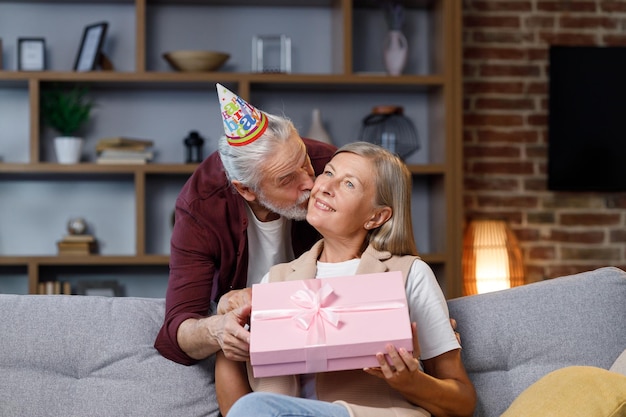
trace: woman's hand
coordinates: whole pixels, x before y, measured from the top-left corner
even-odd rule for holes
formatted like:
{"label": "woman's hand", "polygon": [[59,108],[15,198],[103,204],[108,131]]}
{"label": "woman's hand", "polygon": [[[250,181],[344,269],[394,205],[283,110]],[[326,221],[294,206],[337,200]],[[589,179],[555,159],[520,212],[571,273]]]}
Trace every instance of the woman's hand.
{"label": "woman's hand", "polygon": [[386,346],[386,356],[383,352],[375,354],[380,366],[379,368],[366,368],[365,372],[386,380],[389,385],[395,389],[415,382],[415,378],[420,371],[419,359],[420,349],[416,328],[416,324],[412,322],[413,349],[413,353],[408,352],[405,348],[396,349],[391,343]]}
{"label": "woman's hand", "polygon": [[230,311],[234,310],[245,305],[251,304],[251,288],[246,288],[238,290],[232,290],[220,297],[218,304],[216,314],[225,314]]}

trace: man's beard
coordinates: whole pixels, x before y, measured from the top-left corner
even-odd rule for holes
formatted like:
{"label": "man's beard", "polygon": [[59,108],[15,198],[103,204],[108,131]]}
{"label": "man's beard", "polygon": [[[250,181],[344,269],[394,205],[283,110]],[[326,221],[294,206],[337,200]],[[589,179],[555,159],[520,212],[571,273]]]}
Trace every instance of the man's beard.
{"label": "man's beard", "polygon": [[257,194],[258,203],[264,207],[279,215],[289,219],[298,220],[305,220],[306,218],[308,204],[302,205],[302,204],[307,202],[310,197],[310,191],[305,191],[298,199],[294,206],[286,207],[279,207],[274,204],[265,198],[265,196],[261,190]]}

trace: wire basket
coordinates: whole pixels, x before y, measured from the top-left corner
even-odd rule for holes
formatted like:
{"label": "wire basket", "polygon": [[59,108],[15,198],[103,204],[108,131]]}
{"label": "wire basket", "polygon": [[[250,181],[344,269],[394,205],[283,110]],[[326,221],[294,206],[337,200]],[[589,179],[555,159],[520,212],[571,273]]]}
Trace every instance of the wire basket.
{"label": "wire basket", "polygon": [[396,154],[401,158],[405,159],[420,148],[420,144],[416,129],[412,122],[403,113],[403,107],[397,106],[378,106],[373,108],[372,113],[364,118],[359,136],[360,140],[372,143],[379,145]]}

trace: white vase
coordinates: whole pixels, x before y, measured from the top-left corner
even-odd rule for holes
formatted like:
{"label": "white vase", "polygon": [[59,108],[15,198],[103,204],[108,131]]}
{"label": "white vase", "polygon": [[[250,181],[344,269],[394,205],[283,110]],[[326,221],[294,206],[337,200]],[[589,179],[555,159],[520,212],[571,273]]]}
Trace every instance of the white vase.
{"label": "white vase", "polygon": [[406,38],[402,32],[398,30],[392,30],[387,33],[385,40],[384,55],[385,67],[389,75],[393,75],[396,76],[401,74],[406,64],[408,49],[408,43]]}
{"label": "white vase", "polygon": [[315,108],[312,112],[311,124],[309,130],[306,135],[307,138],[313,139],[330,144],[333,144],[332,140],[327,132],[324,127],[321,118],[321,114],[319,109]]}
{"label": "white vase", "polygon": [[62,136],[54,138],[54,144],[57,162],[61,164],[74,164],[80,161],[84,139],[79,137]]}

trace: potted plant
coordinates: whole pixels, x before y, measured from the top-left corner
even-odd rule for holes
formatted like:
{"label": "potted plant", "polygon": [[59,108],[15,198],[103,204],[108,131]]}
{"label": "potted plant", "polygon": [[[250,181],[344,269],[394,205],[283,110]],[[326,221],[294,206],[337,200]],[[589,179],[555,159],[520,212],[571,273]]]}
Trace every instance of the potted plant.
{"label": "potted plant", "polygon": [[64,164],[77,163],[80,159],[84,138],[75,135],[89,120],[93,106],[93,101],[87,97],[88,88],[76,86],[70,90],[62,90],[57,87],[42,93],[41,112],[44,123],[52,128],[60,135],[55,138],[55,150],[58,162]]}

